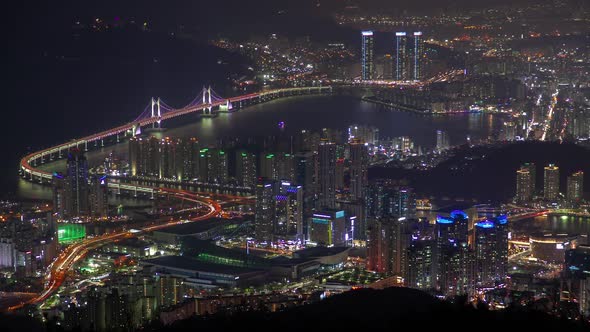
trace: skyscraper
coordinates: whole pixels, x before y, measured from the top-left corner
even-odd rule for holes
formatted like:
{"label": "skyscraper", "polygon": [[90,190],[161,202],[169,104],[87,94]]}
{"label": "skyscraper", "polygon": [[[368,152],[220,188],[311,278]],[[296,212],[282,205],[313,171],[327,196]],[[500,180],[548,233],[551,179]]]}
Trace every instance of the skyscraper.
{"label": "skyscraper", "polygon": [[530,185],[531,195],[534,196],[536,192],[536,164],[531,162],[528,162],[521,165],[521,169],[525,169],[529,171],[530,177]]}
{"label": "skyscraper", "polygon": [[418,81],[422,79],[423,74],[422,72],[424,52],[422,32],[413,32],[414,41],[413,45],[412,62],[413,67],[412,74],[412,80]]}
{"label": "skyscraper", "polygon": [[398,81],[402,81],[409,80],[408,69],[408,55],[407,36],[406,32],[396,32],[395,49],[395,53],[396,55],[394,63],[395,67],[394,74],[394,79]]}
{"label": "skyscraper", "polygon": [[294,159],[295,175],[295,179],[294,183],[303,186],[303,205],[305,214],[310,213],[313,207],[314,189],[314,178],[316,171],[315,154],[309,150],[305,152],[300,152],[296,154]]}
{"label": "skyscraper", "polygon": [[579,171],[567,177],[567,186],[566,197],[567,201],[570,206],[574,206],[578,204],[583,198],[583,179],[584,175],[583,171]]}
{"label": "skyscraper", "polygon": [[177,142],[169,137],[166,137],[160,140],[158,149],[159,161],[159,178],[171,179],[177,175],[176,170],[176,162],[180,159],[177,156]]}
{"label": "skyscraper", "polygon": [[410,234],[408,230],[408,221],[406,218],[389,217],[373,218],[369,221],[368,229],[367,256],[367,270],[383,273],[394,274],[400,276],[406,275],[407,259],[407,249],[410,244]]}
{"label": "skyscraper", "polygon": [[406,286],[408,287],[420,289],[429,289],[434,287],[433,262],[434,248],[435,246],[433,241],[428,239],[416,239],[411,241],[407,251],[407,265],[405,279]]}
{"label": "skyscraper", "polygon": [[532,181],[531,180],[531,175],[528,169],[522,168],[516,171],[517,176],[516,185],[516,199],[517,203],[524,204],[528,203],[532,200],[533,194],[531,186]]}
{"label": "skyscraper", "polygon": [[256,154],[248,152],[243,150],[236,152],[236,167],[235,174],[237,182],[239,186],[254,188],[257,182],[256,173]]}
{"label": "skyscraper", "polygon": [[373,56],[374,40],[372,31],[363,31],[362,34],[361,67],[361,80],[372,80],[374,73],[374,65]]}
{"label": "skyscraper", "polygon": [[416,217],[416,203],[414,194],[412,188],[399,186],[387,180],[380,179],[371,183],[368,187],[366,197],[367,216],[371,218],[391,217],[411,219]]}
{"label": "skyscraper", "polygon": [[68,154],[65,190],[66,200],[66,215],[70,217],[89,215],[89,198],[88,165],[87,160],[82,151],[76,148],[70,150]]}
{"label": "skyscraper", "polygon": [[336,164],[336,144],[324,141],[319,146],[318,159],[319,157],[319,172],[318,176],[319,188],[319,207],[321,208],[326,207],[331,208],[335,207],[336,178],[335,174]]}
{"label": "skyscraper", "polygon": [[95,175],[91,177],[90,184],[90,190],[89,197],[90,209],[92,216],[104,218],[108,216],[108,181],[106,176]]}
{"label": "skyscraper", "polygon": [[473,283],[473,279],[471,273],[471,254],[468,245],[468,216],[462,211],[458,210],[451,212],[450,217],[437,216],[435,231],[436,245],[433,263],[437,282],[436,284],[442,292],[448,295],[456,295],[468,293]]}
{"label": "skyscraper", "polygon": [[350,150],[350,193],[353,199],[364,199],[368,178],[367,179],[368,165],[368,157],[369,159],[367,148],[360,140],[355,140],[349,144]]}
{"label": "skyscraper", "polygon": [[347,240],[346,235],[346,228],[345,211],[334,209],[325,209],[313,214],[311,219],[310,234],[310,240],[318,245],[327,246],[344,246]]}
{"label": "skyscraper", "polygon": [[255,190],[256,194],[255,217],[254,227],[255,237],[257,241],[269,244],[273,241],[274,227],[274,222],[276,215],[276,206],[275,201],[277,193],[277,182],[271,179],[259,178]]}
{"label": "skyscraper", "polygon": [[501,216],[490,220],[485,220],[475,224],[475,244],[474,248],[475,254],[475,272],[476,282],[478,287],[493,287],[497,283],[501,283],[505,281],[507,270],[507,253],[508,249],[507,228],[507,220],[505,216]]}
{"label": "skyscraper", "polygon": [[556,201],[559,196],[559,168],[553,164],[550,164],[544,168],[544,196],[545,200],[552,201]]}
{"label": "skyscraper", "polygon": [[303,190],[302,186],[292,184],[289,182],[282,181],[280,184],[279,192],[276,198],[276,218],[275,233],[278,235],[287,236],[292,239],[295,239],[302,242],[304,240],[303,235]]}
{"label": "skyscraper", "polygon": [[200,150],[198,162],[199,181],[203,182],[225,184],[228,179],[228,160],[227,155],[223,149],[211,148],[205,148]]}
{"label": "skyscraper", "polygon": [[178,141],[177,151],[176,156],[177,159],[175,163],[176,165],[176,179],[181,180],[187,181],[197,177],[198,171],[198,158],[200,150],[198,140],[195,138],[190,138],[184,139]]}
{"label": "skyscraper", "polygon": [[129,160],[130,176],[136,176],[140,175],[140,165],[141,161],[140,159],[141,143],[141,139],[135,136],[129,139]]}

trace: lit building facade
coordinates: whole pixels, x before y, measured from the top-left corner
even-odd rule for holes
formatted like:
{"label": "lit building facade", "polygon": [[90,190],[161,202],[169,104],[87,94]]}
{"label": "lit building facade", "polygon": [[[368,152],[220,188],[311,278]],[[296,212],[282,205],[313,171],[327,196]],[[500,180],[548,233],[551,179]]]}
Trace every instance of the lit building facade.
{"label": "lit building facade", "polygon": [[254,188],[256,184],[257,180],[256,154],[250,152],[241,150],[236,152],[236,164],[235,175],[238,186]]}
{"label": "lit building facade", "polygon": [[521,169],[517,170],[516,175],[517,176],[516,181],[516,199],[517,203],[524,204],[528,203],[532,200],[533,196],[533,192],[531,186],[531,174],[529,170],[521,168]]}
{"label": "lit building facade", "polygon": [[395,59],[394,63],[395,67],[394,74],[394,79],[398,81],[402,81],[409,80],[409,75],[408,70],[409,68],[408,48],[408,40],[406,32],[395,32]]}
{"label": "lit building facade", "polygon": [[412,66],[413,64],[412,73],[412,79],[415,81],[420,81],[423,77],[423,71],[424,53],[423,32],[413,32],[413,39]]}
{"label": "lit building facade", "polygon": [[265,242],[269,245],[273,240],[273,236],[275,231],[274,227],[274,223],[276,215],[276,206],[275,201],[278,190],[278,186],[276,181],[271,179],[259,178],[255,190],[256,195],[255,216],[254,229],[255,235],[255,239],[260,242]]}
{"label": "lit building facade", "polygon": [[493,219],[488,219],[475,223],[475,240],[474,244],[475,260],[475,274],[477,287],[490,288],[498,284],[505,282],[507,271],[507,261],[508,241],[507,220],[505,216],[501,216]]}
{"label": "lit building facade", "polygon": [[550,201],[554,201],[558,200],[559,196],[560,180],[559,168],[553,164],[550,164],[544,168],[544,196],[545,200]]}
{"label": "lit building facade", "polygon": [[569,206],[576,207],[583,199],[583,194],[584,186],[583,188],[584,174],[581,170],[567,177],[567,185],[566,198]]}
{"label": "lit building facade", "polygon": [[336,246],[345,245],[347,238],[345,214],[344,210],[331,209],[327,209],[313,214],[311,219],[310,234],[310,241],[322,246]]}
{"label": "lit building facade", "polygon": [[374,48],[374,39],[372,31],[364,31],[360,34],[362,34],[361,64],[361,80],[372,80],[374,73],[374,54],[373,56]]}

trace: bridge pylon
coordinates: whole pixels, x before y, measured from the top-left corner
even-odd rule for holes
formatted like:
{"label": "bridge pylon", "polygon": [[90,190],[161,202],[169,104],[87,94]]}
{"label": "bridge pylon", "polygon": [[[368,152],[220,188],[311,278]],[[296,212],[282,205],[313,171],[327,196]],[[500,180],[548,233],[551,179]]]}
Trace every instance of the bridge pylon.
{"label": "bridge pylon", "polygon": [[152,97],[151,100],[151,117],[153,118],[157,118],[156,122],[154,122],[153,124],[153,128],[156,128],[156,124],[157,122],[157,127],[160,128],[161,126],[161,112],[160,99],[159,97],[156,99]]}

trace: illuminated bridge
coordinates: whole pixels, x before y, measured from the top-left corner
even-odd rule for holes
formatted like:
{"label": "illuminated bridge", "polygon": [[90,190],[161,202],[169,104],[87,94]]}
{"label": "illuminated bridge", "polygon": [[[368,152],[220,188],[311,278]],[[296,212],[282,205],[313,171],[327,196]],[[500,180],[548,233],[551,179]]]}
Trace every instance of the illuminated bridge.
{"label": "illuminated bridge", "polygon": [[[51,172],[38,169],[37,165],[60,158],[71,148],[80,148],[87,151],[89,144],[104,146],[105,139],[110,138],[114,139],[118,142],[123,138],[133,136],[141,132],[142,127],[151,126],[159,126],[162,121],[188,114],[195,113],[206,117],[213,116],[219,112],[230,112],[251,105],[289,96],[312,94],[331,93],[332,86],[317,86],[315,87],[301,87],[277,89],[227,98],[220,97],[210,87],[202,89],[199,95],[189,104],[181,108],[176,109],[169,106],[159,98],[153,98],[141,114],[132,122],[91,135],[77,139],[30,154],[21,159],[20,166],[21,175],[28,180],[42,183],[51,181],[53,176]],[[136,192],[154,193],[154,188],[140,185],[116,183],[109,182],[109,186],[119,191],[124,190]]]}

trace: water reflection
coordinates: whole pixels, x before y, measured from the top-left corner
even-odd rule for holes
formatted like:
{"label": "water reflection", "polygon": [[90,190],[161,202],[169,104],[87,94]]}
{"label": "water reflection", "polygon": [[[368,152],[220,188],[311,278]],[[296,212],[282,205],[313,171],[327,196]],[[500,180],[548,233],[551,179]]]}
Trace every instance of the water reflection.
{"label": "water reflection", "polygon": [[[344,129],[353,124],[377,126],[381,137],[409,136],[418,145],[424,148],[434,147],[436,143],[436,130],[441,129],[448,133],[452,144],[463,144],[468,135],[475,139],[488,137],[500,128],[501,120],[490,115],[472,114],[461,114],[446,116],[426,116],[408,112],[393,111],[371,103],[363,102],[353,96],[303,96],[273,101],[249,107],[234,113],[222,114],[215,118],[206,118],[200,119],[194,115],[163,122],[163,127],[168,128],[161,132],[154,132],[157,136],[182,137],[196,137],[204,145],[214,144],[218,138],[225,136],[243,136],[292,135],[303,129],[319,130],[326,127]],[[128,149],[126,141],[118,144],[86,152],[90,166],[97,166],[111,152],[123,159],[127,158]],[[51,189],[19,180],[18,193],[22,198],[51,199]],[[52,172],[65,170],[65,160],[42,165],[41,169]],[[285,128],[281,129],[276,123],[285,121]],[[487,121],[482,121],[485,115]]]}

